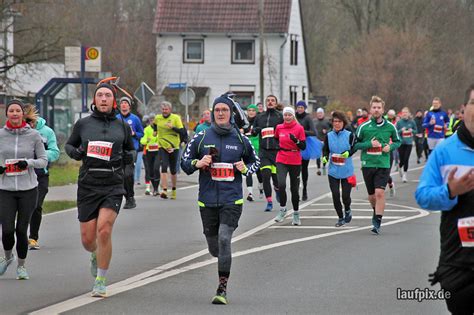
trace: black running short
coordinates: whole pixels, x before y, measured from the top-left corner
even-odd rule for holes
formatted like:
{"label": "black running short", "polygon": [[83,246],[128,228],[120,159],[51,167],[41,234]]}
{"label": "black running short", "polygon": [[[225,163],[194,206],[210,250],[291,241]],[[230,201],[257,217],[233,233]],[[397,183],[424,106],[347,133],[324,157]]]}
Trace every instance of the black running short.
{"label": "black running short", "polygon": [[271,169],[272,173],[276,173],[276,158],[278,151],[279,150],[270,150],[260,149],[259,153],[260,163],[260,169],[263,170],[266,168]]}
{"label": "black running short", "polygon": [[172,153],[168,153],[165,149],[161,148],[159,150],[159,156],[161,168],[161,173],[167,173],[168,169],[169,166],[170,170],[171,175],[175,175],[177,171],[177,165],[179,158],[179,149],[175,149]]}
{"label": "black running short", "polygon": [[86,222],[98,218],[100,208],[109,208],[114,210],[118,214],[120,210],[124,193],[124,190],[123,186],[103,187],[97,187],[95,188],[78,186],[77,197],[78,219],[81,222]]}
{"label": "black running short", "polygon": [[366,187],[369,195],[373,195],[375,193],[375,189],[385,189],[389,179],[390,175],[390,168],[362,168],[362,172]]}
{"label": "black running short", "polygon": [[218,234],[219,226],[220,224],[224,224],[235,229],[238,227],[238,222],[240,218],[242,211],[242,205],[237,205],[226,205],[218,207],[200,207],[200,211],[203,227],[203,233],[207,236],[214,236]]}

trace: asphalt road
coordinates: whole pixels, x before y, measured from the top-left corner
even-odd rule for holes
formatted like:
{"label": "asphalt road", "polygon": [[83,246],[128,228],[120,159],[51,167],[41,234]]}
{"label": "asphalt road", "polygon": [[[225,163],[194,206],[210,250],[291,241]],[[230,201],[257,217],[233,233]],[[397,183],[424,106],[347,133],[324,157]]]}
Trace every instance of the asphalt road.
{"label": "asphalt road", "polygon": [[310,170],[310,200],[301,206],[302,226],[292,228],[290,218],[279,224],[272,222],[277,210],[265,214],[263,200],[245,204],[243,213],[233,246],[234,257],[228,289],[229,306],[216,306],[209,303],[217,284],[217,263],[207,253],[196,201],[197,189],[194,185],[181,188],[175,201],[142,196],[137,199],[138,207],[132,210],[122,210],[114,228],[114,254],[108,277],[108,298],[102,300],[89,297],[93,280],[89,272],[89,255],[81,247],[78,222],[74,210],[44,216],[40,239],[43,249],[29,252],[27,266],[31,279],[27,281],[16,281],[13,267],[0,278],[0,314],[30,313],[47,314],[62,312],[74,314],[208,314],[224,312],[235,314],[343,314],[445,314],[446,309],[444,301],[397,301],[397,288],[404,289],[427,288],[438,290],[439,286],[429,287],[427,275],[435,269],[439,252],[439,213],[432,214],[418,209],[413,196],[422,167],[412,163],[413,170],[409,175],[409,183],[402,183],[398,175],[394,176],[397,186],[397,195],[392,198],[387,196],[387,206],[381,235],[375,236],[369,233],[371,210],[366,201],[366,190],[363,184],[352,192],[354,220],[344,228],[334,228],[336,214],[332,207],[326,176],[315,176],[315,169]]}

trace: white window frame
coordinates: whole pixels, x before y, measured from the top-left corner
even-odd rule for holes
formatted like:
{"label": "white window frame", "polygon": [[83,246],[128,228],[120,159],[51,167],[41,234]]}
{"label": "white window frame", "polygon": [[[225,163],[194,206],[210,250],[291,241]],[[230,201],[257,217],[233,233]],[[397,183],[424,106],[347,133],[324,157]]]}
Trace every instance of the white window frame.
{"label": "white window frame", "polygon": [[[247,39],[249,40],[232,40],[231,43],[231,63],[234,64],[255,64],[255,40]],[[245,42],[250,42],[252,45],[252,59],[241,60],[237,60],[236,57],[236,44],[240,43],[244,43]]]}
{"label": "white window frame", "polygon": [[[183,42],[183,63],[204,63],[204,39],[184,39]],[[201,59],[187,59],[188,43],[193,42],[193,43],[197,42],[201,43]]]}

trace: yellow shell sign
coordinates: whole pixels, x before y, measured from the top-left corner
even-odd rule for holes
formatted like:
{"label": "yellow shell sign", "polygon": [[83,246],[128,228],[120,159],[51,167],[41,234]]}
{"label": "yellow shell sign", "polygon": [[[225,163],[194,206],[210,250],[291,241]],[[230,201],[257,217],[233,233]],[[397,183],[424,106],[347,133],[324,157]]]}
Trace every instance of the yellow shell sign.
{"label": "yellow shell sign", "polygon": [[86,51],[86,60],[94,60],[98,58],[99,56],[99,50],[97,48],[93,47],[88,47]]}

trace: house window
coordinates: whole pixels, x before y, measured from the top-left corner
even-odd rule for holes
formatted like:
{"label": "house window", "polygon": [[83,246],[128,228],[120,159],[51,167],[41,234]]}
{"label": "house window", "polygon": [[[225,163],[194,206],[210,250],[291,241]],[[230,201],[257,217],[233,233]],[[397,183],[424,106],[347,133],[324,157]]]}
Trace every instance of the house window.
{"label": "house window", "polygon": [[255,44],[254,40],[232,40],[232,63],[251,64],[255,63]]}
{"label": "house window", "polygon": [[294,106],[296,104],[297,100],[297,86],[290,86],[290,106]]}
{"label": "house window", "polygon": [[302,94],[301,99],[304,101],[306,101],[307,93],[307,87],[303,86],[302,89]]}
{"label": "house window", "polygon": [[298,63],[298,36],[294,34],[291,34],[290,37],[290,65],[297,65]]}
{"label": "house window", "polygon": [[194,40],[186,39],[183,43],[184,48],[183,49],[183,63],[204,63],[204,40],[200,40],[192,39]]}

